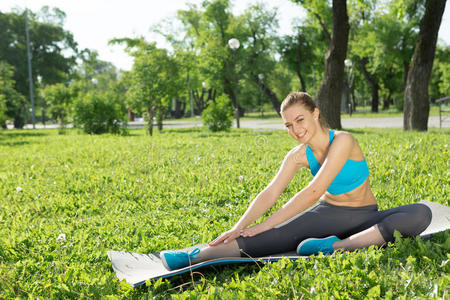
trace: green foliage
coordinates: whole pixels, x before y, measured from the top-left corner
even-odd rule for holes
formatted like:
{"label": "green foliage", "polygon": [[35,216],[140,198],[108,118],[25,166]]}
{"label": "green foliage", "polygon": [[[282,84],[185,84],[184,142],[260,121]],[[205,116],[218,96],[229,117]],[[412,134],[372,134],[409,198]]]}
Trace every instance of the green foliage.
{"label": "green foliage", "polygon": [[[262,4],[256,4],[248,7],[242,15],[236,16],[232,14],[230,1],[218,0],[214,1],[203,1],[201,7],[191,5],[188,10],[178,10],[178,18],[183,23],[185,36],[179,35],[184,39],[176,41],[173,40],[174,33],[170,35],[170,40],[173,45],[191,49],[193,53],[199,53],[190,61],[189,68],[185,67],[193,80],[189,80],[189,86],[193,91],[193,95],[197,107],[201,108],[203,103],[203,97],[198,95],[196,89],[201,89],[202,80],[208,83],[209,93],[216,94],[226,93],[235,106],[235,87],[234,80],[236,75],[238,79],[239,92],[238,101],[240,107],[246,109],[253,109],[260,101],[260,83],[257,74],[264,74],[267,79],[266,86],[268,90],[276,89],[274,85],[269,85],[271,77],[276,77],[272,72],[276,64],[275,56],[277,43],[276,30],[278,26],[277,14],[276,10],[269,10]],[[227,46],[230,38],[237,38],[241,45],[236,51],[236,67],[235,69],[233,51]],[[283,97],[286,95],[279,95],[272,93],[273,97]],[[264,101],[268,102],[266,96]]]}
{"label": "green foliage", "polygon": [[84,90],[86,91],[95,89],[106,90],[110,88],[112,83],[118,81],[118,72],[116,68],[112,63],[100,60],[98,57],[98,52],[94,50],[85,49],[80,52],[81,63],[77,69],[77,73],[78,81],[84,82]]}
{"label": "green foliage", "polygon": [[149,117],[149,126],[150,136],[152,133],[152,119],[156,116],[158,123],[158,128],[162,131],[162,122],[165,115],[169,108],[170,101],[179,94],[181,81],[178,75],[178,67],[176,61],[168,53],[166,49],[161,49],[157,48],[155,43],[149,43],[142,39],[114,39],[110,43],[125,43],[127,46],[127,52],[134,57],[134,62],[132,70],[127,76],[127,82],[129,86],[127,93],[128,104],[133,108],[140,112],[147,112]]}
{"label": "green foliage", "polygon": [[6,104],[6,97],[2,94],[0,94],[0,126],[4,126],[7,119],[6,112],[7,109]]}
{"label": "green foliage", "polygon": [[124,123],[126,119],[125,107],[115,93],[111,92],[91,92],[80,96],[74,103],[74,111],[73,120],[75,126],[83,128],[84,132],[91,134],[113,133],[118,135],[122,131],[121,127]]}
{"label": "green foliage", "polygon": [[[295,85],[295,90],[300,90],[303,88],[313,96],[317,93],[318,86],[320,82],[321,74],[323,72],[324,64],[319,62],[323,61],[323,54],[327,46],[328,41],[325,39],[323,34],[314,25],[301,25],[296,27],[296,35],[282,37],[279,42],[279,50],[281,54],[281,58],[283,62],[291,72],[297,74],[297,79]],[[291,80],[282,80],[286,86],[288,84],[292,86]],[[306,86],[303,87],[299,75],[301,75]],[[278,84],[272,85],[276,88]],[[277,75],[274,79],[279,79]],[[316,81],[316,86],[314,86],[314,81]],[[278,68],[280,69],[280,64],[278,64]]]}
{"label": "green foliage", "polygon": [[224,94],[217,98],[215,102],[211,101],[206,109],[202,112],[203,121],[203,125],[208,127],[212,132],[221,131],[226,131],[230,129],[232,125],[233,112],[231,104],[228,97]]}
{"label": "green foliage", "polygon": [[73,95],[68,87],[63,84],[59,83],[60,84],[49,85],[41,90],[41,95],[44,99],[50,112],[53,117],[58,120],[61,129],[64,129],[67,123],[67,118],[71,111],[72,104],[73,100]]}
{"label": "green foliage", "polygon": [[[32,54],[33,78],[33,82],[37,83],[37,75],[41,76],[43,84],[53,84],[65,81],[71,73],[73,67],[76,63],[77,46],[72,34],[68,31],[64,30],[63,25],[65,18],[65,13],[56,8],[50,9],[45,5],[40,11],[35,13],[30,11],[18,10],[11,13],[4,13],[0,12],[0,28],[2,28],[0,35],[0,60],[5,61],[14,67],[15,90],[25,97],[29,97],[29,82],[27,60],[27,53],[25,29],[25,14],[27,11],[30,36],[30,50]],[[24,124],[24,119],[26,116],[26,111],[24,105],[20,105],[19,109],[12,103],[8,105],[9,114],[13,114],[14,121],[16,127],[22,128]]]}
{"label": "green foliage", "polygon": [[404,98],[402,97],[400,98],[398,98],[395,103],[395,108],[396,106],[397,111],[402,112],[403,112],[404,100]]}
{"label": "green foliage", "polygon": [[450,47],[446,46],[440,46],[438,45],[436,49],[435,58],[433,65],[433,69],[430,80],[429,89],[429,95],[431,99],[436,99],[444,97],[450,95],[450,63],[449,65],[450,57]]}
{"label": "green foliage", "polygon": [[7,119],[12,119],[16,115],[20,113],[25,102],[25,98],[19,93],[14,89],[15,82],[13,78],[15,68],[3,61],[0,61],[0,126],[4,127]]}
{"label": "green foliage", "polygon": [[[146,287],[132,288],[125,282],[118,281],[106,254],[106,250],[122,250],[146,253],[185,247],[209,241],[235,224],[253,199],[270,181],[276,173],[284,156],[297,143],[284,131],[254,131],[242,129],[216,133],[200,128],[157,132],[150,141],[143,130],[132,130],[129,136],[103,135],[78,135],[74,129],[62,136],[53,130],[22,131],[12,130],[0,132],[0,298],[30,298],[61,299],[65,298],[190,299],[206,298],[221,299],[331,299],[364,299],[368,298],[405,299],[444,299],[449,295],[450,273],[450,231],[438,234],[429,241],[417,239],[398,239],[384,250],[370,249],[294,261],[283,260],[275,263],[231,265],[197,270],[193,273],[151,282]],[[371,185],[381,210],[417,202],[422,199],[448,205],[448,186],[449,131],[436,129],[426,133],[405,133],[398,129],[365,129],[351,132],[362,148],[369,165]],[[300,169],[269,214],[282,205],[312,180],[309,170]]]}

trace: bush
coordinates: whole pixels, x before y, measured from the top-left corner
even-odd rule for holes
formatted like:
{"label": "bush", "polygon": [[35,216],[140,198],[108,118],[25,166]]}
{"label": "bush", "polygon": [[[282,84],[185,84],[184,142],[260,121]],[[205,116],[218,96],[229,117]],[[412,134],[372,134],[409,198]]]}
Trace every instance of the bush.
{"label": "bush", "polygon": [[7,116],[6,114],[7,110],[6,104],[6,100],[4,96],[5,95],[0,94],[0,127],[5,125],[6,124]]}
{"label": "bush", "polygon": [[96,92],[98,93],[89,93],[82,96],[75,102],[74,109],[74,125],[78,127],[82,127],[85,132],[91,134],[113,133],[117,134],[121,133],[121,124],[125,121],[126,113],[123,103],[120,102],[115,95],[107,92],[102,93]]}
{"label": "bush", "polygon": [[215,102],[211,101],[206,109],[202,112],[203,121],[203,125],[208,127],[212,132],[221,131],[227,131],[231,128],[232,122],[232,108],[230,104],[229,98],[224,94],[217,98]]}
{"label": "bush", "polygon": [[402,94],[402,97],[399,97],[395,102],[395,106],[398,111],[401,112],[403,111],[404,99]]}

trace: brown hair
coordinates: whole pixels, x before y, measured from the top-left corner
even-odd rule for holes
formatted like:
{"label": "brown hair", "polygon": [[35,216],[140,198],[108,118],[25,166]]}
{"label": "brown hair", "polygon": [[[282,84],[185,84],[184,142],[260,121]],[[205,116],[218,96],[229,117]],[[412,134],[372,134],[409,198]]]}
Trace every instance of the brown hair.
{"label": "brown hair", "polygon": [[[298,104],[302,105],[308,110],[312,113],[316,107],[317,108],[318,108],[313,99],[308,93],[304,92],[293,92],[288,95],[282,102],[280,108],[280,112],[283,112],[293,105]],[[319,114],[319,120],[320,124],[323,128],[327,128],[329,127],[325,120],[323,119],[321,114]]]}

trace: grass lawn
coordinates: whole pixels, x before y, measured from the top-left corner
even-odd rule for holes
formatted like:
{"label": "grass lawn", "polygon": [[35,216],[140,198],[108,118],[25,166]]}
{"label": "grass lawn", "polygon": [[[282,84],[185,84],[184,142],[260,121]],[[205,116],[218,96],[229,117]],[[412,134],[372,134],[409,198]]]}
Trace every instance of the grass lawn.
{"label": "grass lawn", "polygon": [[[359,299],[364,298],[445,298],[449,296],[450,278],[450,231],[440,233],[428,241],[398,238],[386,248],[343,253],[292,262],[286,260],[263,265],[244,264],[202,269],[198,272],[150,283],[145,287],[132,289],[127,283],[117,281],[106,254],[106,250],[124,250],[145,253],[174,248],[180,248],[209,241],[235,224],[250,202],[271,180],[277,171],[284,156],[296,143],[283,131],[256,132],[244,129],[233,129],[227,133],[211,133],[202,128],[166,130],[149,138],[143,130],[131,130],[128,136],[103,135],[99,136],[77,134],[77,130],[68,130],[66,135],[58,135],[56,130],[19,130],[0,131],[0,298],[132,298],[169,298],[182,299],[203,297],[218,299],[279,298]],[[369,164],[372,188],[381,210],[416,202],[423,199],[449,205],[449,157],[450,131],[433,129],[426,133],[404,132],[399,129],[365,129],[351,131],[360,144]],[[274,207],[278,208],[312,180],[308,170],[300,170]]]}

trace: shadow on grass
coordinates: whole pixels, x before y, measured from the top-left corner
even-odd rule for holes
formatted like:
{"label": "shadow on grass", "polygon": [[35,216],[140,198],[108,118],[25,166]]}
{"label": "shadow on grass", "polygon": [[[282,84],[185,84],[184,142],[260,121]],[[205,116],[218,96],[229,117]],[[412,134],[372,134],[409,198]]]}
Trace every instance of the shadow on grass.
{"label": "shadow on grass", "polygon": [[164,129],[158,134],[180,133],[194,133],[209,132],[202,128],[198,128],[192,127],[190,128],[170,128]]}
{"label": "shadow on grass", "polygon": [[173,128],[169,129],[165,129],[158,133],[162,135],[165,134],[198,134],[192,137],[199,138],[222,137],[238,137],[252,133],[252,131],[247,129],[232,130],[226,131],[212,132],[205,128]]}
{"label": "shadow on grass", "polygon": [[32,137],[47,136],[50,134],[40,132],[26,131],[21,132],[19,131],[8,132],[7,130],[3,130],[5,131],[0,131],[0,139],[9,138],[28,137]]}
{"label": "shadow on grass", "polygon": [[38,137],[47,136],[50,134],[40,132],[30,131],[19,131],[15,130],[11,132],[7,130],[3,130],[5,131],[0,131],[0,146],[4,146],[11,147],[27,145],[31,143],[35,143],[36,142],[31,142],[26,138],[34,137]]}
{"label": "shadow on grass", "polygon": [[21,146],[30,144],[30,142],[26,141],[20,141],[14,142],[6,141],[4,142],[0,140],[0,146],[5,146],[10,147]]}

